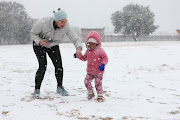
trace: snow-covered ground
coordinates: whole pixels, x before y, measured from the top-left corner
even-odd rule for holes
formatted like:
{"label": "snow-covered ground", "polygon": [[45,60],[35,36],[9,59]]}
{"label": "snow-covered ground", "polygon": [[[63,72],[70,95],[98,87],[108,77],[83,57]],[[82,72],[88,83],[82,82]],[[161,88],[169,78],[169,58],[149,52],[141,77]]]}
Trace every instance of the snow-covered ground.
{"label": "snow-covered ground", "polygon": [[[56,93],[56,80],[54,74],[54,68],[48,56],[48,64],[45,76],[41,89],[41,95],[42,99],[33,99],[32,94],[34,90],[34,79],[38,64],[31,45],[22,45],[0,46],[0,120],[79,120],[112,120],[142,120],[146,119],[151,120],[180,120],[180,42],[175,41],[173,42],[130,42],[108,43],[103,43],[103,46],[109,58],[109,62],[106,67],[106,71],[104,75],[103,84],[104,94],[106,101],[102,103],[98,103],[95,99],[89,100],[86,99],[86,89],[84,85],[84,80],[86,73],[86,62],[81,61],[72,57],[75,51],[73,44],[60,44],[60,48],[63,60],[64,74],[64,85],[71,95],[67,96],[62,96]],[[85,47],[82,52],[85,53]]]}

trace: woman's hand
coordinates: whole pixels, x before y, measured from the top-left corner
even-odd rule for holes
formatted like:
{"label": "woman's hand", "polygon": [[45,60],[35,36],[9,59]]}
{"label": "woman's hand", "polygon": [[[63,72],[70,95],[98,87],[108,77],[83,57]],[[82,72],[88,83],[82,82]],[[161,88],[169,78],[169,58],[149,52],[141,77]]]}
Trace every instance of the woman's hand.
{"label": "woman's hand", "polygon": [[50,42],[45,42],[46,39],[42,39],[39,44],[42,45],[48,45],[49,43]]}
{"label": "woman's hand", "polygon": [[81,49],[82,48],[77,48],[76,55],[77,59],[78,58],[82,56]]}

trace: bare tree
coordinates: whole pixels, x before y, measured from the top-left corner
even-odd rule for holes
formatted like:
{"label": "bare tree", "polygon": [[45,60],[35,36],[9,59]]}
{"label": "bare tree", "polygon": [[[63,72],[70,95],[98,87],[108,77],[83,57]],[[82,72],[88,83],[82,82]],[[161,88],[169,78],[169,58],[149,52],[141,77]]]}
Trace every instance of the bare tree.
{"label": "bare tree", "polygon": [[25,10],[24,6],[21,4],[14,2],[8,2],[2,1],[4,2],[0,2],[0,28],[1,26],[0,33],[1,33],[0,44],[22,44],[29,43],[30,39],[30,35],[29,33],[32,26],[32,20],[28,15]]}

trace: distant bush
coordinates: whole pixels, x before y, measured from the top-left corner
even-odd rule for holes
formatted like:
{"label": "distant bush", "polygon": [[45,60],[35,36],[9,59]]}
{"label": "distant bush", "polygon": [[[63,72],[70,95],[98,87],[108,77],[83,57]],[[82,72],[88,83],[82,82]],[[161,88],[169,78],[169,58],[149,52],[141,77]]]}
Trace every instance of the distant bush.
{"label": "distant bush", "polygon": [[136,41],[139,36],[145,35],[145,36],[153,33],[153,32],[159,27],[154,25],[154,18],[155,14],[150,11],[149,7],[144,7],[139,5],[129,4],[123,8],[123,11],[118,11],[112,14],[111,18],[113,26],[115,27],[114,30],[115,33],[121,32],[124,36],[130,36]]}

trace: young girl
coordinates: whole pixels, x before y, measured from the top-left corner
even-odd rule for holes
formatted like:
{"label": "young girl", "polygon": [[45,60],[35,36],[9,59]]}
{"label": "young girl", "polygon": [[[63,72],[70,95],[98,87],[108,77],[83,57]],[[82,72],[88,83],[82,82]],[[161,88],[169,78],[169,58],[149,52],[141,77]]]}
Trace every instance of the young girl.
{"label": "young girl", "polygon": [[[97,32],[95,31],[91,31],[86,40],[85,44],[87,48],[85,54],[77,58],[83,61],[87,61],[87,74],[85,78],[84,83],[88,91],[88,95],[87,97],[88,99],[92,99],[95,95],[93,91],[91,83],[94,78],[95,80],[95,85],[98,97],[97,96],[97,101],[99,102],[103,102],[104,100],[102,86],[103,72],[104,74],[105,64],[106,66],[108,62],[108,58],[107,55],[103,49],[101,48],[101,44],[102,44],[99,36]],[[76,54],[74,54],[75,59],[76,58]]]}

